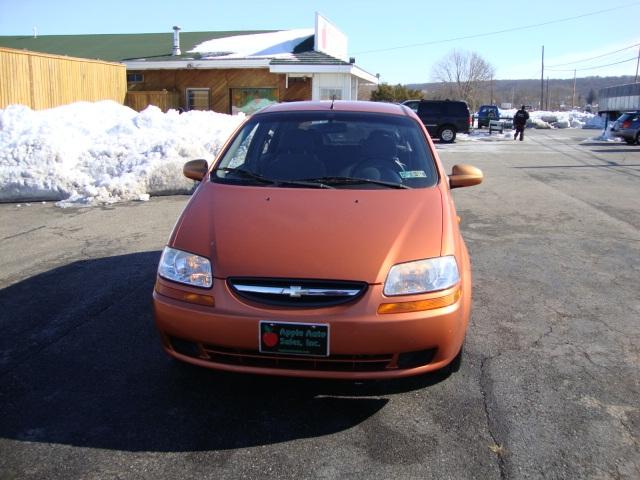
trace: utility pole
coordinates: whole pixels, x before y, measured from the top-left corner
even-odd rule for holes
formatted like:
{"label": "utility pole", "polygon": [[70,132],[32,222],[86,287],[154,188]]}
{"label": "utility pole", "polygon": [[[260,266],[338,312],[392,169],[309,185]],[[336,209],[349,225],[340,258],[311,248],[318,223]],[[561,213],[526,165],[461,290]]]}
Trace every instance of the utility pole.
{"label": "utility pole", "polygon": [[490,82],[490,104],[493,105],[493,93],[494,95],[493,86],[493,75],[491,75]]}
{"label": "utility pole", "polygon": [[546,110],[549,111],[549,79],[547,76],[546,89]]}
{"label": "utility pole", "polygon": [[544,44],[542,47],[542,61],[541,66],[542,64],[541,81],[541,89],[540,106],[541,111],[544,107],[544,55]]}
{"label": "utility pole", "polygon": [[573,87],[572,106],[572,112],[575,108],[575,103],[576,85],[576,71],[574,68],[574,78]]}
{"label": "utility pole", "polygon": [[637,83],[638,83],[638,74],[640,63],[640,47],[639,47],[637,64],[636,69],[635,79],[634,82]]}

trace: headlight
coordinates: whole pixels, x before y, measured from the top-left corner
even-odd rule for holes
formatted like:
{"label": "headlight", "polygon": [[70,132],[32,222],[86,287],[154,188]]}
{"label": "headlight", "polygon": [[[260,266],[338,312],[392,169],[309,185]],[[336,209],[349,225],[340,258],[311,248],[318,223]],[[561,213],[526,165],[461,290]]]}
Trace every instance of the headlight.
{"label": "headlight", "polygon": [[385,296],[407,295],[423,293],[441,290],[449,288],[458,283],[460,279],[457,264],[454,256],[446,256],[445,257],[433,258],[394,265],[390,270],[385,283],[384,292]]}
{"label": "headlight", "polygon": [[160,260],[158,270],[158,274],[162,277],[174,281],[189,285],[208,288],[212,286],[212,271],[210,261],[206,258],[186,252],[168,247],[165,247]]}

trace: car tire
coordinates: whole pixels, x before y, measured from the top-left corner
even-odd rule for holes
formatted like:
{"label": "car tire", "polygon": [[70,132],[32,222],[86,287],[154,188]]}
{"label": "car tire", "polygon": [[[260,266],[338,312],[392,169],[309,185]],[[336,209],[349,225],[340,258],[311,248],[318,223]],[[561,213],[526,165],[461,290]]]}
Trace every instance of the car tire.
{"label": "car tire", "polygon": [[640,145],[640,130],[636,135],[635,139],[635,143],[638,145]]}
{"label": "car tire", "polygon": [[455,141],[456,135],[456,131],[455,127],[449,126],[448,125],[443,127],[439,130],[438,136],[440,140],[440,142],[445,143],[451,143]]}
{"label": "car tire", "polygon": [[637,139],[625,138],[625,142],[629,145],[633,145],[633,144],[637,143]]}

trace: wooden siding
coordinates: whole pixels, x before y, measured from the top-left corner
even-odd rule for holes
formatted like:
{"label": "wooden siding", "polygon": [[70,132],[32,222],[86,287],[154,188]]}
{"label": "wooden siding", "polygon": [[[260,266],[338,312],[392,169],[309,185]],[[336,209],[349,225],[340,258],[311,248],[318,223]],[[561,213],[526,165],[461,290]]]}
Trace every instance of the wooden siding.
{"label": "wooden siding", "polygon": [[182,70],[152,70],[138,71],[132,70],[128,73],[142,73],[143,81],[129,84],[129,92],[159,91],[164,90],[176,93],[179,97],[179,106],[186,108],[186,88],[210,88],[211,96],[210,109],[221,113],[231,113],[230,90],[234,88],[276,88],[278,92],[278,100],[283,102],[298,100],[311,100],[311,79],[289,81],[289,87],[286,86],[286,78],[284,74],[274,74],[265,69],[186,69]]}
{"label": "wooden siding", "polygon": [[180,109],[180,95],[176,92],[171,92],[164,90],[162,91],[129,91],[127,94],[125,104],[136,111],[142,111],[150,105],[158,106],[164,113],[170,109]]}
{"label": "wooden siding", "polygon": [[124,103],[126,92],[126,66],[119,64],[87,59],[83,59],[4,48],[0,48],[0,109],[12,104],[22,104],[34,109],[44,109],[79,101],[89,101],[112,100],[121,104]]}

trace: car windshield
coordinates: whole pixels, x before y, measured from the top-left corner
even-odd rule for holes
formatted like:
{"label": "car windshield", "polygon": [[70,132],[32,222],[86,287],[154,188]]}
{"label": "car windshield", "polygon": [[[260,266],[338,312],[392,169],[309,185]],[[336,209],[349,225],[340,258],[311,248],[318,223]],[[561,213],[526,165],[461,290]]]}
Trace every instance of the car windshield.
{"label": "car windshield", "polygon": [[438,182],[438,176],[431,150],[419,125],[409,117],[383,114],[327,111],[268,113],[254,115],[236,134],[211,174],[211,181],[218,183],[289,188],[398,189],[432,187]]}

